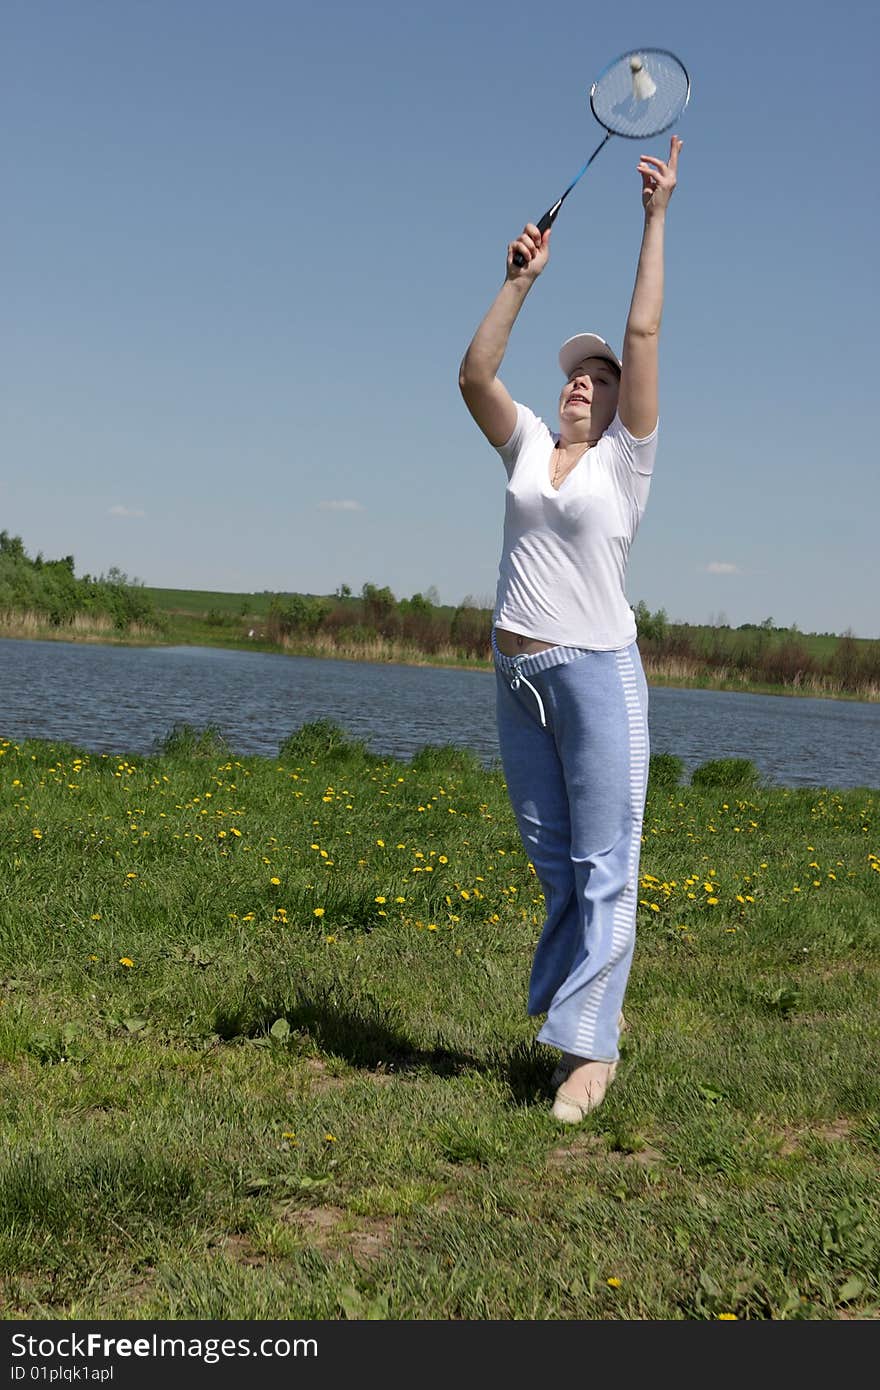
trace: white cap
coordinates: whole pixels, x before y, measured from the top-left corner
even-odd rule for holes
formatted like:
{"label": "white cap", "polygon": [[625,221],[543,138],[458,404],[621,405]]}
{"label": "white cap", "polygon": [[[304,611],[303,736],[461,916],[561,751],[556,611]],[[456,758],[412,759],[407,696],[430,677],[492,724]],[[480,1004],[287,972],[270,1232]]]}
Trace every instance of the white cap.
{"label": "white cap", "polygon": [[565,341],[559,351],[559,363],[564,375],[568,378],[575,367],[583,360],[590,357],[599,357],[611,361],[621,371],[621,363],[614,351],[606,341],[596,334],[588,333],[577,335]]}

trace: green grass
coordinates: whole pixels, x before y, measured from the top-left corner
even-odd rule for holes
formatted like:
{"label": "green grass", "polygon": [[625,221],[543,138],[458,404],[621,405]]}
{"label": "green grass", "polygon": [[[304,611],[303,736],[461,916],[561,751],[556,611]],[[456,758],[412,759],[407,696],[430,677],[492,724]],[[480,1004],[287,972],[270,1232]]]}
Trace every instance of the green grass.
{"label": "green grass", "polygon": [[289,740],[276,759],[231,757],[215,737],[177,731],[169,751],[148,759],[89,755],[63,745],[0,743],[0,1308],[6,1318],[307,1319],[662,1319],[871,1317],[880,1307],[878,984],[880,869],[876,790],[770,790],[716,764],[703,785],[677,786],[671,759],[657,763],[644,828],[639,929],[620,1072],[602,1108],[577,1129],[556,1125],[548,1111],[554,1052],[538,1046],[523,1007],[532,948],[542,917],[542,897],[518,839],[501,777],[458,750],[426,750],[409,765],[371,756],[322,723]]}
{"label": "green grass", "polygon": [[[754,629],[718,628],[706,625],[688,624],[684,626],[696,645],[702,649],[718,644],[723,650],[733,655],[744,651],[753,650],[760,635]],[[840,636],[832,634],[803,633],[789,629],[779,628],[765,635],[767,650],[772,650],[786,640],[795,640],[813,657],[823,662],[832,656],[840,640]],[[872,644],[870,638],[854,638],[857,650],[863,650]]]}
{"label": "green grass", "polygon": [[229,617],[252,616],[265,616],[269,611],[274,595],[268,592],[258,593],[233,593],[229,592],[185,590],[149,587],[145,586],[143,592],[156,607],[161,611],[197,615],[206,615],[210,612]]}

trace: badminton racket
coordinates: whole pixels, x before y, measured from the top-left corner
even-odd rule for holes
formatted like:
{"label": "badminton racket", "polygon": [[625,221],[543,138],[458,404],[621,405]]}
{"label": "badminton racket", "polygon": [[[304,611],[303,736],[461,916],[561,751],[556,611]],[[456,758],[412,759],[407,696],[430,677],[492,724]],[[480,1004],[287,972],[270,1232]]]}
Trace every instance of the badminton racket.
{"label": "badminton racket", "polygon": [[[593,84],[590,93],[590,103],[593,114],[606,131],[604,138],[559,199],[544,215],[536,226],[542,234],[551,227],[563,203],[612,135],[641,140],[655,136],[668,129],[684,111],[690,97],[690,79],[682,62],[668,50],[647,48],[622,55],[608,65]],[[520,250],[513,255],[514,264],[522,268],[527,262]]]}

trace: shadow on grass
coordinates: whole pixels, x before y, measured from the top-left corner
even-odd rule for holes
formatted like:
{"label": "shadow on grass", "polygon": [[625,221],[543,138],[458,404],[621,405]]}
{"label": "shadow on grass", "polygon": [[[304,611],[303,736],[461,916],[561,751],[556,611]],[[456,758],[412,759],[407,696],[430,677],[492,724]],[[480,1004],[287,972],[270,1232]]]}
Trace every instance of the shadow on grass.
{"label": "shadow on grass", "polygon": [[243,1018],[241,1010],[223,1010],[214,1017],[214,1031],[224,1039],[269,1037],[271,1028],[282,1019],[289,1025],[291,1043],[308,1039],[325,1053],[340,1057],[353,1066],[361,1069],[409,1071],[427,1069],[439,1075],[453,1075],[472,1070],[486,1070],[486,1064],[473,1054],[448,1047],[439,1037],[432,1046],[418,1045],[390,1009],[377,1002],[363,1003],[346,1009],[330,997],[301,998],[292,1007],[264,1008]]}
{"label": "shadow on grass", "polygon": [[214,1018],[214,1032],[227,1041],[239,1038],[278,1040],[271,1030],[283,1019],[290,1031],[282,1035],[280,1045],[297,1047],[307,1040],[324,1053],[342,1058],[350,1065],[363,1070],[405,1073],[425,1070],[442,1077],[472,1072],[495,1076],[508,1087],[515,1105],[544,1104],[549,1091],[550,1078],[556,1059],[551,1050],[534,1043],[520,1043],[510,1047],[500,1047],[483,1056],[447,1045],[440,1035],[431,1045],[416,1041],[394,1007],[370,1000],[346,1008],[330,996],[300,997],[294,1005],[265,1006],[257,1011],[239,1009],[218,1011]]}
{"label": "shadow on grass", "polygon": [[494,1053],[486,1070],[492,1071],[509,1087],[514,1104],[518,1107],[546,1106],[548,1098],[552,1093],[551,1076],[559,1057],[553,1050],[535,1042],[527,1043],[523,1042],[510,1049]]}

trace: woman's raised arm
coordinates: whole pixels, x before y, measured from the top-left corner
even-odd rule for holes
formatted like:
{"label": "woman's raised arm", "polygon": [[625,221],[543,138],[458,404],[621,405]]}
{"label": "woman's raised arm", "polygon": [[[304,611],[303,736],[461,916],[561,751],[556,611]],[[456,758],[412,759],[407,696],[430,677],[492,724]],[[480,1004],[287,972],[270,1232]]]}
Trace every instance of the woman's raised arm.
{"label": "woman's raised arm", "polygon": [[672,136],[668,161],[644,155],[637,166],[642,178],[642,198],[645,222],[634,290],[623,343],[622,368],[618,412],[625,427],[637,438],[645,438],[653,432],[658,418],[658,344],[664,293],[664,239],[666,210],[676,183],[678,159],[682,141]]}
{"label": "woman's raised arm", "polygon": [[[516,407],[509,393],[497,376],[508,343],[511,330],[529,290],[546,265],[549,255],[550,230],[541,234],[535,225],[527,224],[519,238],[508,246],[505,282],[476,332],[462,361],[459,372],[459,386],[468,409],[483,433],[493,446],[500,446],[510,439],[516,424]],[[525,258],[524,266],[517,266],[513,257],[518,250]]]}

